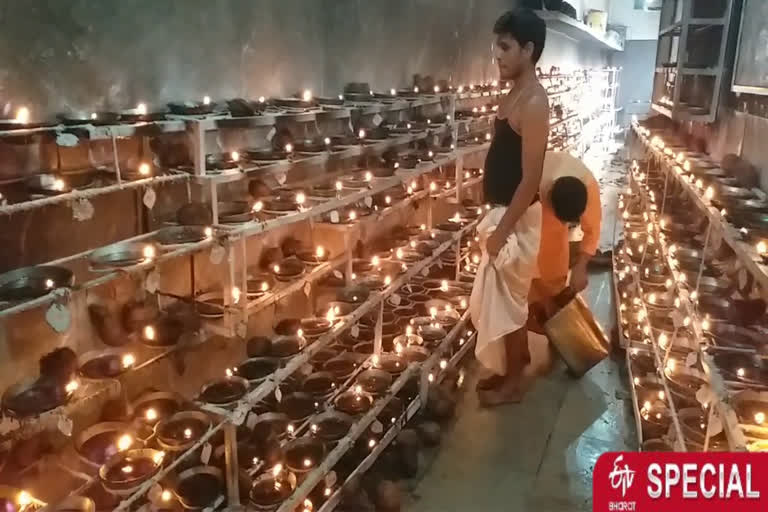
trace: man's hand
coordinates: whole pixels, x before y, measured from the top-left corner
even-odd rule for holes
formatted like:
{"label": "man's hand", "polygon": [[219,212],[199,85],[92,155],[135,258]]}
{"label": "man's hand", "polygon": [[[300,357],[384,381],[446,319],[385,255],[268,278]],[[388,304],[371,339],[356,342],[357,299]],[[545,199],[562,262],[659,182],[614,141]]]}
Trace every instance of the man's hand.
{"label": "man's hand", "polygon": [[497,256],[506,243],[507,237],[502,234],[499,229],[495,229],[488,238],[486,242],[486,248],[490,258],[492,262]]}
{"label": "man's hand", "polygon": [[579,261],[571,270],[571,274],[569,284],[569,286],[573,292],[577,293],[582,291],[586,288],[588,284],[587,261]]}

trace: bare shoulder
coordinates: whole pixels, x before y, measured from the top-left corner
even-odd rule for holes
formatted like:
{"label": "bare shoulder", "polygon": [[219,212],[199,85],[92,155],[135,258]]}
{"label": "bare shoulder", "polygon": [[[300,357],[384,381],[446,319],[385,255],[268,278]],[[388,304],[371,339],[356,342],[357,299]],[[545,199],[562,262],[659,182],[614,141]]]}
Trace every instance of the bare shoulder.
{"label": "bare shoulder", "polygon": [[521,106],[523,113],[527,115],[540,115],[544,113],[548,118],[549,106],[548,96],[545,89],[541,84],[537,84],[534,88],[533,86],[531,92],[527,97]]}

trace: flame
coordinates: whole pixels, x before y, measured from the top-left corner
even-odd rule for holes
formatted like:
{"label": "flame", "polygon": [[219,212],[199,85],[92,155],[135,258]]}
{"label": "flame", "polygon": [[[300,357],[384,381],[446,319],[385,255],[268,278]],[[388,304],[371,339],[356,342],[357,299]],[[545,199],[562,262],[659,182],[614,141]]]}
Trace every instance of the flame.
{"label": "flame", "polygon": [[324,144],[327,146],[331,145],[332,140],[328,137],[325,137],[324,140]]}
{"label": "flame", "polygon": [[265,292],[269,290],[269,285],[265,280],[261,285],[261,291],[263,291]]}
{"label": "flame", "polygon": [[25,124],[29,122],[30,112],[28,108],[23,106],[18,109],[16,113],[15,120],[20,123]]}
{"label": "flame", "polygon": [[284,147],[286,153],[292,153],[294,148],[292,144],[291,143],[287,143]]}
{"label": "flame", "polygon": [[167,502],[171,500],[172,496],[171,492],[167,490],[163,490],[161,494],[161,499],[163,502]]}
{"label": "flame", "polygon": [[51,279],[46,279],[45,283],[45,287],[48,289],[54,288],[55,284],[53,280]]}
{"label": "flame", "polygon": [[296,203],[300,205],[303,205],[306,201],[306,195],[302,192],[298,192],[295,197]]}
{"label": "flame", "polygon": [[165,456],[165,452],[160,452],[156,453],[153,457],[153,459],[154,463],[158,465],[161,464]]}
{"label": "flame", "polygon": [[765,255],[768,251],[768,245],[765,241],[761,241],[756,244],[756,249],[759,255]]}
{"label": "flame", "polygon": [[419,87],[417,86],[415,86],[413,90],[414,90],[414,93],[419,93]]}
{"label": "flame", "polygon": [[356,220],[357,216],[356,212],[353,210],[349,212],[349,216],[348,216],[350,221],[352,221]]}
{"label": "flame", "polygon": [[117,443],[117,447],[119,451],[125,451],[129,449],[133,442],[133,438],[129,435],[125,434],[118,439]]}
{"label": "flame", "polygon": [[125,354],[122,358],[122,364],[124,368],[129,368],[135,364],[136,360],[135,356],[134,355],[129,353],[130,354]]}
{"label": "flame", "polygon": [[21,491],[18,495],[17,499],[17,503],[18,503],[20,507],[25,507],[31,504],[32,500],[32,498],[30,494],[26,491]]}
{"label": "flame", "polygon": [[259,103],[265,103],[266,99],[264,96],[260,96],[258,99]]}
{"label": "flame", "polygon": [[272,472],[273,476],[276,477],[281,473],[283,469],[283,465],[279,463],[273,467]]}
{"label": "flame", "polygon": [[275,273],[279,273],[280,271],[280,266],[277,264],[276,263],[273,267],[274,274]]}
{"label": "flame", "polygon": [[308,90],[304,90],[302,96],[303,101],[308,102],[312,100],[313,94],[312,96],[312,91],[307,89]]}
{"label": "flame", "polygon": [[392,201],[391,197],[388,195],[386,196],[385,197],[385,203],[388,205],[390,205]]}
{"label": "flame", "polygon": [[446,369],[448,365],[448,361],[444,359],[443,358],[440,362],[440,368],[444,370]]}
{"label": "flame", "polygon": [[128,474],[132,473],[133,472],[133,468],[131,465],[127,465],[122,467],[122,472]]}
{"label": "flame", "polygon": [[230,155],[232,161],[234,162],[238,162],[240,158],[240,155],[238,151],[232,151]]}
{"label": "flame", "polygon": [[210,96],[206,95],[203,99],[203,104],[205,105],[209,105],[211,101],[211,100]]}
{"label": "flame", "polygon": [[148,325],[144,327],[143,334],[145,339],[150,341],[154,341],[156,338],[156,333],[155,329],[152,325]]}
{"label": "flame", "polygon": [[190,428],[186,428],[183,433],[183,434],[186,439],[190,439],[192,436],[192,431]]}
{"label": "flame", "polygon": [[136,108],[137,111],[139,115],[143,115],[142,116],[147,114],[147,107],[145,103],[139,103]]}
{"label": "flame", "polygon": [[143,247],[142,253],[144,258],[148,260],[154,258],[156,254],[156,251],[153,245],[147,245]]}
{"label": "flame", "polygon": [[333,308],[331,308],[326,315],[326,319],[330,322],[332,323],[335,322],[336,317],[336,313]]}
{"label": "flame", "polygon": [[263,206],[263,202],[259,200],[255,202],[252,208],[252,212],[258,212],[262,210],[264,205]]}
{"label": "flame", "polygon": [[372,181],[373,177],[373,174],[369,171],[367,171],[364,176],[365,181],[369,182]]}
{"label": "flame", "polygon": [[490,133],[486,133],[485,138],[486,141],[490,141],[491,139],[491,135]]}
{"label": "flame", "polygon": [[398,248],[395,254],[397,259],[402,259],[404,255],[402,248]]}
{"label": "flame", "polygon": [[77,390],[79,386],[79,382],[78,381],[73,379],[65,385],[65,392],[69,394],[73,393]]}
{"label": "flame", "polygon": [[396,89],[392,88],[391,90],[390,88],[390,94],[391,96],[395,96],[397,92]]}
{"label": "flame", "polygon": [[436,85],[435,87],[434,85],[434,91],[435,93],[439,93],[440,91],[440,87]]}
{"label": "flame", "polygon": [[158,417],[157,411],[153,408],[150,408],[146,410],[145,414],[145,418],[150,421],[155,421]]}
{"label": "flame", "polygon": [[324,247],[320,246],[319,245],[316,249],[315,253],[317,258],[321,259],[322,258],[325,256],[325,251]]}
{"label": "flame", "polygon": [[308,468],[311,467],[312,463],[311,459],[307,458],[306,457],[303,461],[303,465]]}
{"label": "flame", "polygon": [[366,135],[366,131],[364,129],[360,129],[358,133],[359,140],[360,139],[365,139]]}
{"label": "flame", "polygon": [[763,424],[765,421],[766,417],[765,413],[761,412],[757,412],[759,413],[756,413],[754,419],[755,419],[755,423],[759,425]]}
{"label": "flame", "polygon": [[58,178],[54,180],[52,187],[55,190],[59,191],[63,191],[65,187],[65,183],[63,179]]}

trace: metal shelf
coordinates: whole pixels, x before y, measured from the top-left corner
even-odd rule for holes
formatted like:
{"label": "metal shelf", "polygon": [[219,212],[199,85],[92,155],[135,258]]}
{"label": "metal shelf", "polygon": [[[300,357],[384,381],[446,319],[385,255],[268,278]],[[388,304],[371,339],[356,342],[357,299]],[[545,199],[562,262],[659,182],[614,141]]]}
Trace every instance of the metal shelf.
{"label": "metal shelf", "polygon": [[575,41],[596,46],[598,49],[610,51],[624,51],[623,46],[611,40],[604,35],[582,23],[561,13],[551,11],[537,10],[536,14],[546,22],[547,29],[564,35]]}

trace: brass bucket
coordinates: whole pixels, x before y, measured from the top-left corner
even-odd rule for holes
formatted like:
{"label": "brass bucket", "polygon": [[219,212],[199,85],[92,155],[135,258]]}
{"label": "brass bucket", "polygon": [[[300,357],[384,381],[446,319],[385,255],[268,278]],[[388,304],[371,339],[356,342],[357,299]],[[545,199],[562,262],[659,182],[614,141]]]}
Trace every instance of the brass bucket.
{"label": "brass bucket", "polygon": [[544,323],[544,330],[548,339],[555,347],[573,374],[578,377],[582,376],[594,366],[608,356],[609,348],[609,341],[600,325],[595,319],[588,306],[580,296],[567,289],[554,300],[559,304],[566,303]]}

